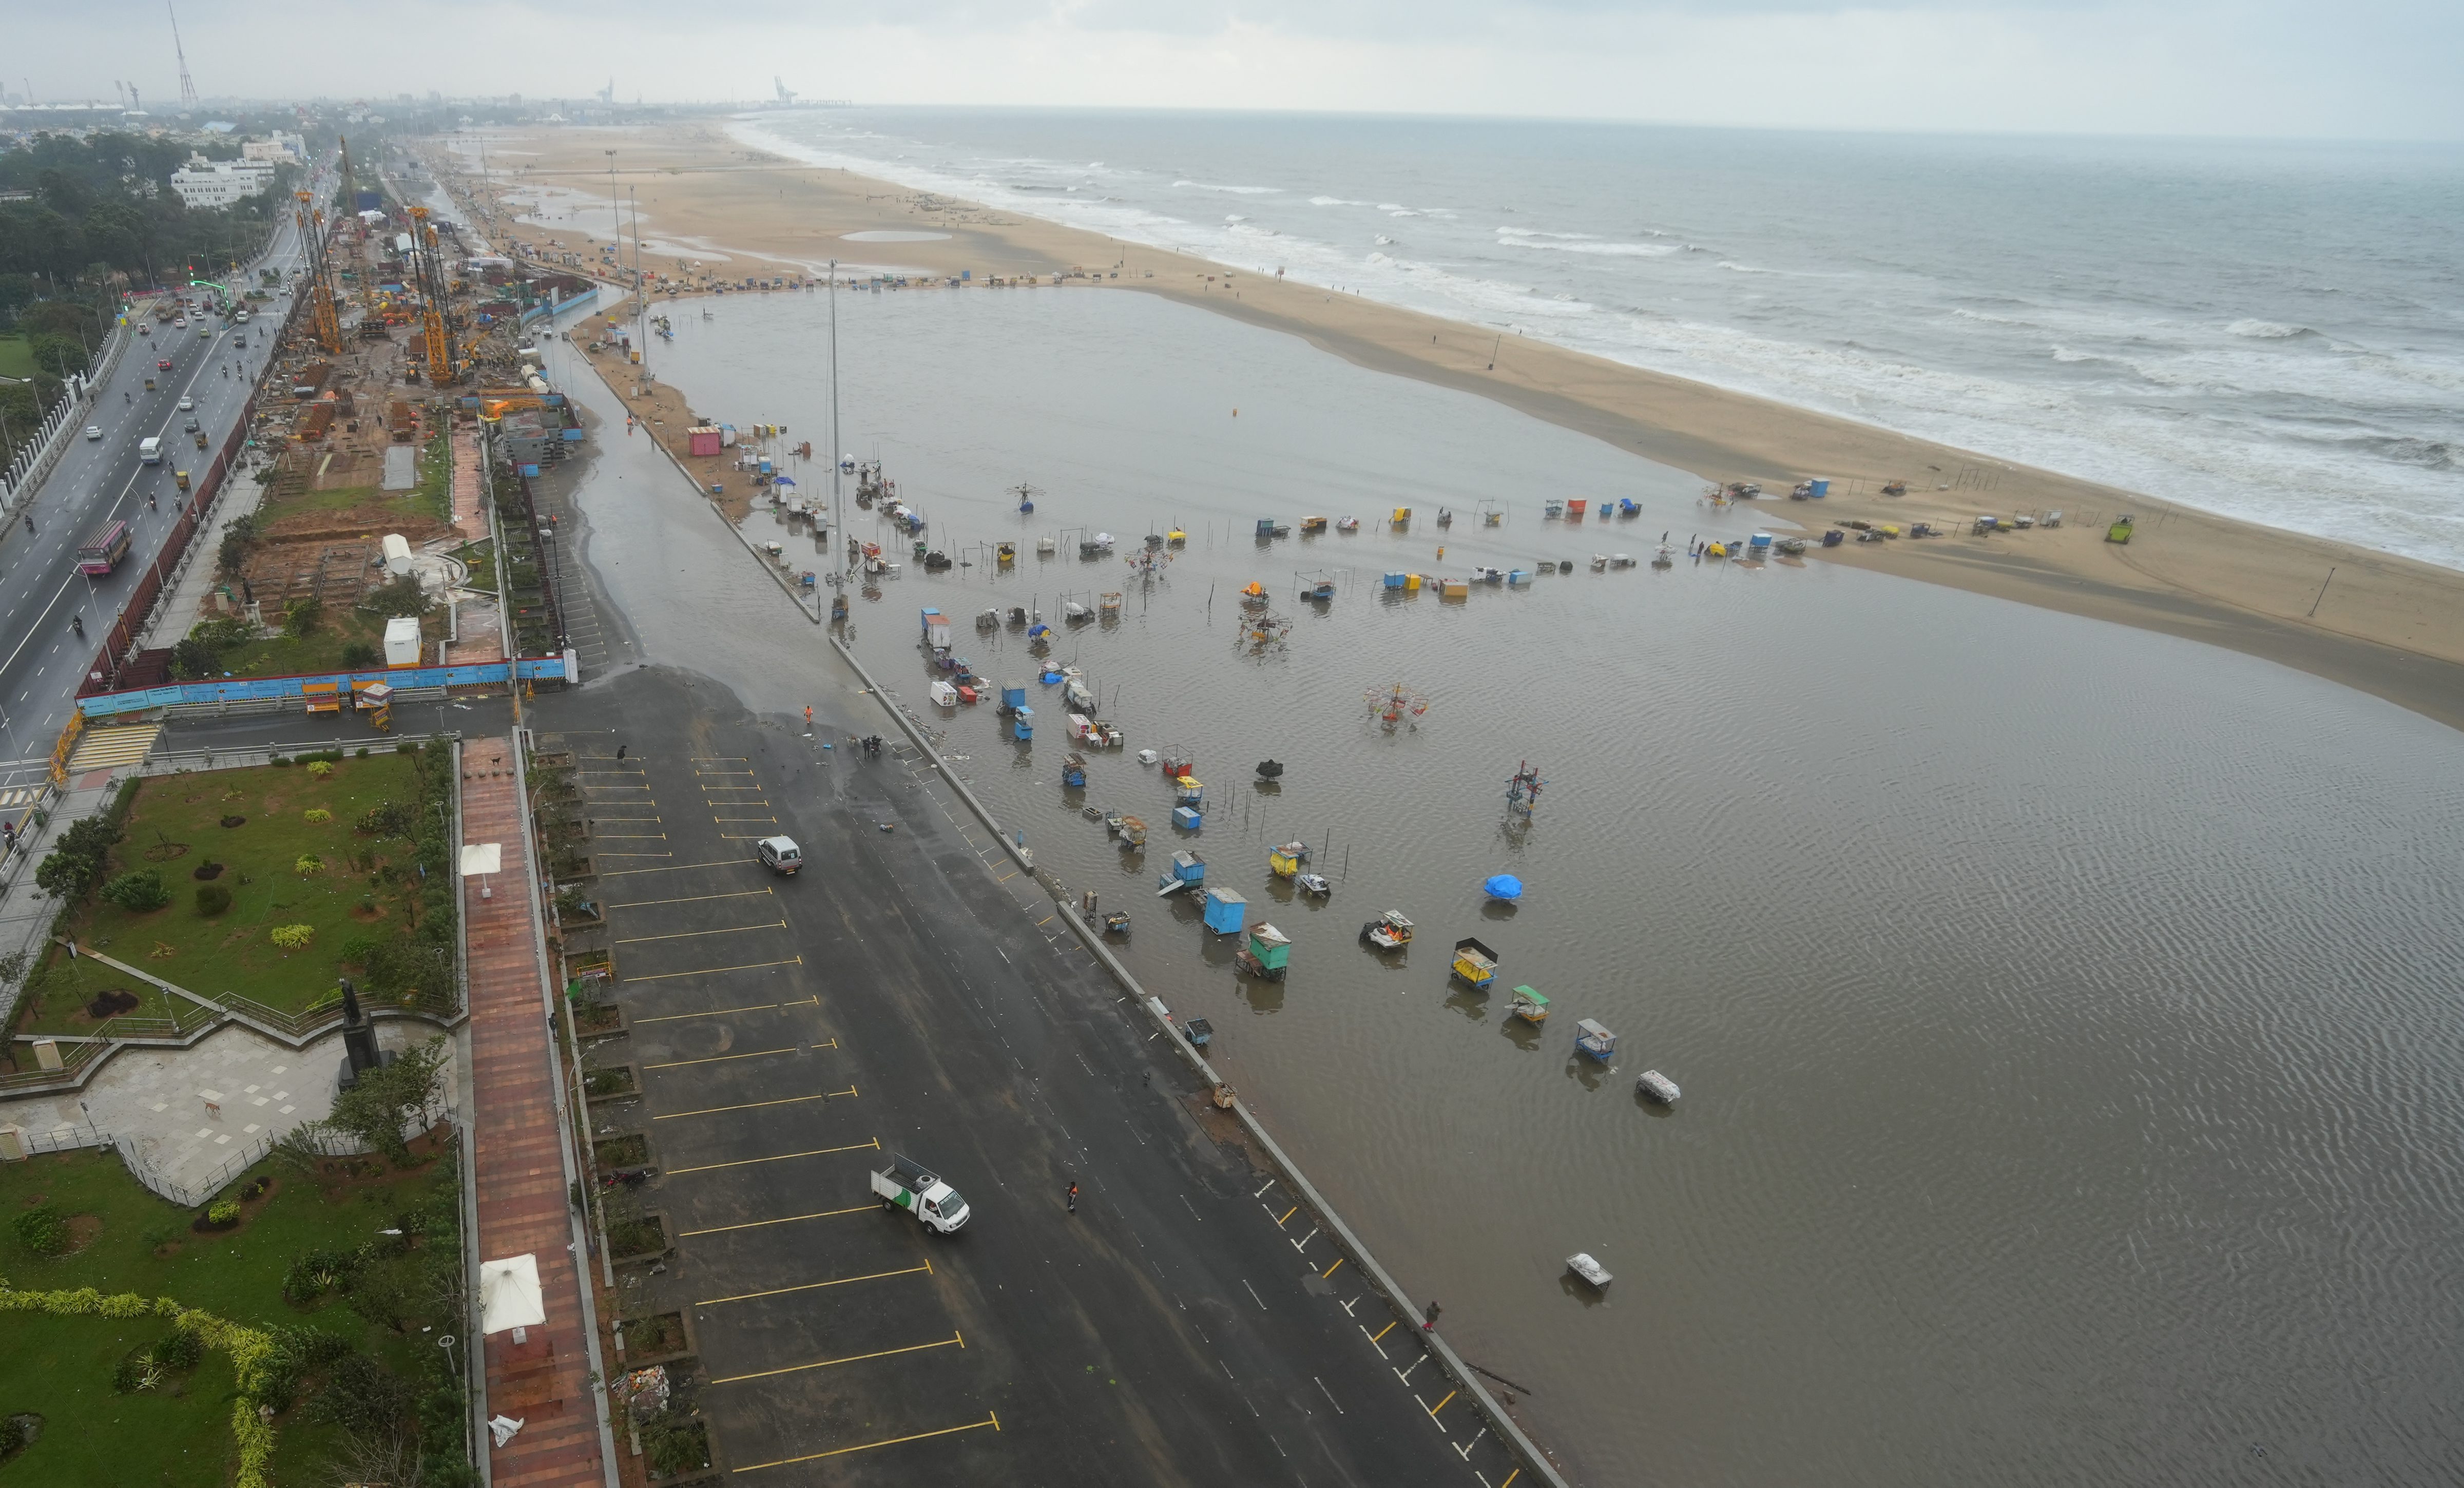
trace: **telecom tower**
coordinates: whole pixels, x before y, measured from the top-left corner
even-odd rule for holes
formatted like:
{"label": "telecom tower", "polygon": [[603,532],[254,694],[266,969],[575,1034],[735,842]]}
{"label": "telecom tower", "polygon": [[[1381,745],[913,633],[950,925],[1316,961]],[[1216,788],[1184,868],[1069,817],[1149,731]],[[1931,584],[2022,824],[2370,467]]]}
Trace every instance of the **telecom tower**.
{"label": "telecom tower", "polygon": [[201,107],[196,90],[187,67],[176,22],[176,11],[167,0],[166,9],[174,31],[175,50],[179,64],[181,98],[181,107],[184,112],[198,112]]}

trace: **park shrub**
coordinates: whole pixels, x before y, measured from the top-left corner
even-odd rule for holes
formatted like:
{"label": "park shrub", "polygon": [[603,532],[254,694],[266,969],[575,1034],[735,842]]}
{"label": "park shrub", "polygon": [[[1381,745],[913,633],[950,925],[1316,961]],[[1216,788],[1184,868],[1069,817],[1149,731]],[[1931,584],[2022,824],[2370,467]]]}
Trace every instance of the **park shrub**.
{"label": "park shrub", "polygon": [[218,1226],[230,1225],[236,1222],[240,1214],[240,1205],[236,1199],[221,1199],[208,1206],[207,1216],[209,1223]]}
{"label": "park shrub", "polygon": [[[333,818],[332,812],[326,808],[315,807],[303,811],[303,821],[311,824],[320,824],[331,821]],[[312,766],[312,771],[318,767]]]}
{"label": "park shrub", "polygon": [[303,854],[295,862],[295,870],[299,876],[306,877],[318,875],[325,871],[326,865],[322,858],[315,854]]}
{"label": "park shrub", "polygon": [[218,916],[229,909],[232,901],[231,891],[224,886],[209,883],[198,886],[195,891],[195,901],[198,913],[206,917]]}
{"label": "park shrub", "polygon": [[99,892],[103,899],[133,913],[143,913],[162,908],[169,903],[171,896],[158,870],[149,867],[125,870],[112,878]]}
{"label": "park shrub", "polygon": [[309,760],[306,766],[307,773],[313,777],[321,780],[333,775],[334,765],[330,759],[318,758]]}
{"label": "park shrub", "polygon": [[297,951],[305,949],[314,941],[315,927],[304,924],[275,927],[269,933],[274,944],[286,951]]}
{"label": "park shrub", "polygon": [[29,1250],[42,1256],[56,1256],[67,1248],[69,1234],[66,1216],[55,1205],[45,1204],[22,1212],[11,1220],[11,1227],[17,1240]]}
{"label": "park shrub", "polygon": [[153,1345],[150,1351],[153,1360],[166,1368],[186,1370],[194,1368],[202,1360],[205,1351],[203,1342],[192,1329],[176,1328]]}

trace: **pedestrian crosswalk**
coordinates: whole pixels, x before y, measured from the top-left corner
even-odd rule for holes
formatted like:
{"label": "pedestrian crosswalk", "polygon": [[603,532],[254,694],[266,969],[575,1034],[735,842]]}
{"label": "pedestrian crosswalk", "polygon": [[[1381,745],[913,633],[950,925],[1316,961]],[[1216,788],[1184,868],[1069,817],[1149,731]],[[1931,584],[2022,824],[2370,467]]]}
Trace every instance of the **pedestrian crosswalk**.
{"label": "pedestrian crosswalk", "polygon": [[11,812],[19,807],[33,803],[42,794],[42,787],[35,786],[0,789],[0,814]]}
{"label": "pedestrian crosswalk", "polygon": [[98,770],[117,769],[143,761],[163,731],[160,724],[90,728],[82,734],[67,765],[67,773],[73,776]]}

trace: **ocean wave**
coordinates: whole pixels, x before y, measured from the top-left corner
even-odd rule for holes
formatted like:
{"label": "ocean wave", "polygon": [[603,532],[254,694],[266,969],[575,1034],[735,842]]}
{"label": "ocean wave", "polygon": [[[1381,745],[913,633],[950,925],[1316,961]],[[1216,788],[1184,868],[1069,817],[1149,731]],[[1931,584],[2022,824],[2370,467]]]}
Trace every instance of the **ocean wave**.
{"label": "ocean wave", "polygon": [[1237,224],[1248,221],[1247,216],[1241,214],[1226,214],[1223,220],[1228,224]]}
{"label": "ocean wave", "polygon": [[1727,259],[1722,259],[1715,265],[1719,269],[1735,273],[1752,274],[1776,274],[1784,272],[1780,271],[1753,266]]}
{"label": "ocean wave", "polygon": [[2076,363],[2102,360],[2093,353],[2078,351],[2056,343],[2052,348],[2053,361],[2063,363]]}
{"label": "ocean wave", "polygon": [[1572,241],[1599,241],[1596,234],[1556,232],[1506,226],[1501,226],[1495,230],[1500,236],[1505,237]]}
{"label": "ocean wave", "polygon": [[2311,328],[2255,318],[2244,318],[2233,322],[2226,328],[2228,333],[2239,337],[2263,339],[2286,339],[2318,336]]}
{"label": "ocean wave", "polygon": [[1350,206],[1354,207],[1371,207],[1376,205],[1368,202],[1317,194],[1309,199],[1310,205],[1321,207]]}
{"label": "ocean wave", "polygon": [[1499,246],[1614,257],[1655,257],[1675,255],[1680,250],[1675,245],[1600,241],[1548,240],[1532,238],[1505,238]]}
{"label": "ocean wave", "polygon": [[1271,186],[1228,185],[1206,183],[1184,179],[1176,181],[1171,185],[1176,188],[1192,188],[1231,194],[1247,195],[1279,194],[1283,188]]}

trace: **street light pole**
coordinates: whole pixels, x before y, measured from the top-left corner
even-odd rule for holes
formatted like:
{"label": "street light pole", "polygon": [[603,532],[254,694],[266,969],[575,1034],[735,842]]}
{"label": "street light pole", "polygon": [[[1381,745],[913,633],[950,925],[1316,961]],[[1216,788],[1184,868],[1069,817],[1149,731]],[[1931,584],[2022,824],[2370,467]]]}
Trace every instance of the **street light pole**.
{"label": "street light pole", "polygon": [[[842,484],[842,457],[836,307],[837,261],[833,258],[829,263],[830,379],[832,410],[830,460],[832,474],[833,516],[837,538],[843,554],[846,548],[846,539]],[[842,557],[842,574],[847,561]]]}

